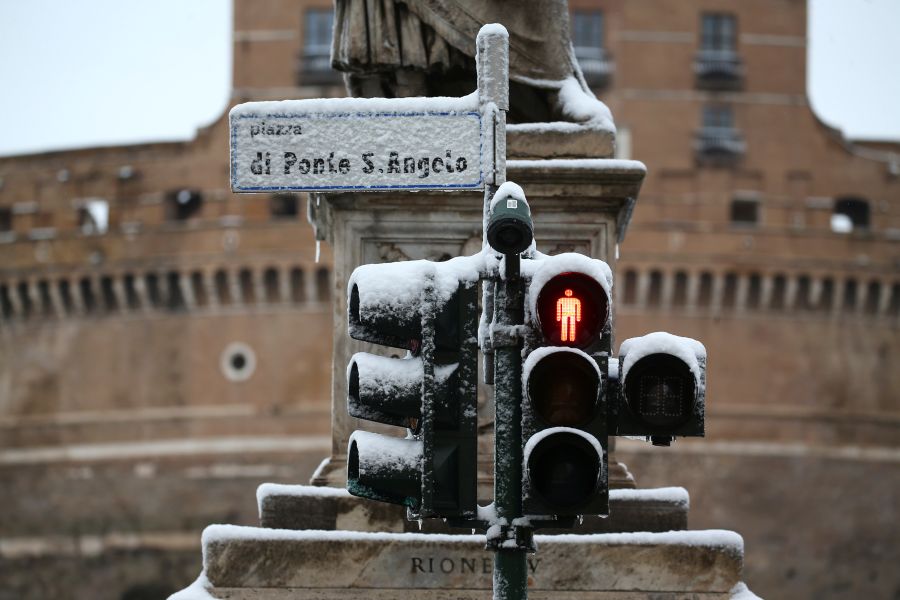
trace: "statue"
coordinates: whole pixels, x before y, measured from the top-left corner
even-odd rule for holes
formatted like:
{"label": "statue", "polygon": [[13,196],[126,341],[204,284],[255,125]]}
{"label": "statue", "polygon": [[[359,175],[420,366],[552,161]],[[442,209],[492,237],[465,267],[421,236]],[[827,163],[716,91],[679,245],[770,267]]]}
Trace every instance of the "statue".
{"label": "statue", "polygon": [[574,88],[592,98],[574,56],[569,33],[569,18],[566,0],[375,0],[336,0],[332,61],[333,68],[344,72],[349,95],[365,97],[463,96],[476,88],[474,50],[477,33],[483,24],[496,22],[504,25],[509,32],[511,105],[508,117],[510,123],[574,120],[560,98],[561,89],[568,87],[570,97]]}

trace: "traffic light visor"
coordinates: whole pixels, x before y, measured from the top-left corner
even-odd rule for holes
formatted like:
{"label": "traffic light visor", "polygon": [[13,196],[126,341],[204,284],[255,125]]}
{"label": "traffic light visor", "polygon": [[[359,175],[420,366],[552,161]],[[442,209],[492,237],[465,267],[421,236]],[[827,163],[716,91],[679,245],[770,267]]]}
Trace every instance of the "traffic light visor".
{"label": "traffic light visor", "polygon": [[594,417],[598,407],[600,384],[600,374],[593,360],[581,351],[564,348],[538,350],[530,356],[524,367],[527,395],[535,414],[545,425],[553,427],[581,427],[587,425]]}
{"label": "traffic light visor", "polygon": [[418,501],[421,489],[421,468],[423,452],[422,442],[418,440],[392,437],[364,431],[355,431],[349,439],[348,452],[347,488],[352,495],[375,500],[414,507]]}
{"label": "traffic light visor", "polygon": [[542,431],[531,438],[525,449],[525,458],[531,489],[551,508],[557,510],[575,509],[591,500],[597,489],[603,466],[602,449],[597,439],[582,431],[563,427],[559,427]]}
{"label": "traffic light visor", "polygon": [[694,374],[686,363],[674,355],[663,353],[657,353],[643,357],[633,364],[626,376],[624,391],[628,407],[635,416],[645,425],[652,430],[667,432],[682,425],[693,417],[697,396],[697,384]]}

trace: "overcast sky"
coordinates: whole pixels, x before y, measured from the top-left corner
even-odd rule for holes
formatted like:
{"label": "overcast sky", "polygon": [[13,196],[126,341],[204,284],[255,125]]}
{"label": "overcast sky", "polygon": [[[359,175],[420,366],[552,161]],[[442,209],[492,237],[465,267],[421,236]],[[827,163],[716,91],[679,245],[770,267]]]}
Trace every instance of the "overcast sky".
{"label": "overcast sky", "polygon": [[[0,0],[0,155],[79,147],[191,138],[197,128],[211,123],[226,108],[231,72],[231,0],[156,0],[149,2],[118,0]],[[900,140],[900,0],[810,0],[809,89],[812,103],[821,118],[855,138]]]}

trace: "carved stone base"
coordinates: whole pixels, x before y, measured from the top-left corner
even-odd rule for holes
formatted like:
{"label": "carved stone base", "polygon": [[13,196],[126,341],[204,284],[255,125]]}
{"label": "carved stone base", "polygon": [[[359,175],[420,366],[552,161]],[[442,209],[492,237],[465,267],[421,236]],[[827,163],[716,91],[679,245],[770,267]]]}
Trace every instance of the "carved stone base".
{"label": "carved stone base", "polygon": [[[204,573],[195,585],[173,596],[171,600],[193,600],[206,597],[234,600],[395,598],[474,600],[491,598],[493,553],[484,550],[485,538],[481,535],[440,536],[419,534],[366,533],[339,531],[290,531],[216,525],[208,527],[203,534]],[[529,598],[573,600],[603,598],[625,600],[725,599],[748,593],[741,582],[743,541],[735,532],[711,531],[568,536],[537,536],[538,553],[527,558]]]}

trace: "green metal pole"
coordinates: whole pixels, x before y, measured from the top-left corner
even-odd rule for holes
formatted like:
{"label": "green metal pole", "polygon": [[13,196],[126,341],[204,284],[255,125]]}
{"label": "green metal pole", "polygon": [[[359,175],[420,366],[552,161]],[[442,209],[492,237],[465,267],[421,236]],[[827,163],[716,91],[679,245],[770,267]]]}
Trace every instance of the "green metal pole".
{"label": "green metal pole", "polygon": [[[522,516],[521,392],[521,342],[509,338],[501,347],[495,346],[495,437],[494,460],[494,502],[498,518],[505,520],[507,526],[513,526],[514,519]],[[494,600],[523,600],[527,598],[527,577],[526,550],[520,546],[509,548],[501,546],[495,548],[493,580]],[[496,287],[495,304],[495,323],[502,329],[522,324],[524,320],[523,297],[523,287],[516,264],[514,277],[499,281]],[[513,261],[507,256],[507,266],[518,261],[517,255]]]}

